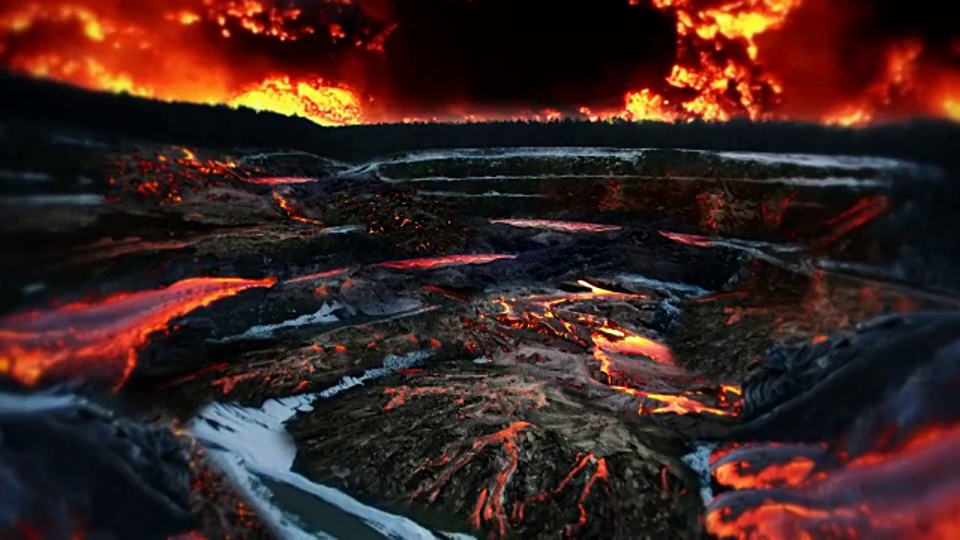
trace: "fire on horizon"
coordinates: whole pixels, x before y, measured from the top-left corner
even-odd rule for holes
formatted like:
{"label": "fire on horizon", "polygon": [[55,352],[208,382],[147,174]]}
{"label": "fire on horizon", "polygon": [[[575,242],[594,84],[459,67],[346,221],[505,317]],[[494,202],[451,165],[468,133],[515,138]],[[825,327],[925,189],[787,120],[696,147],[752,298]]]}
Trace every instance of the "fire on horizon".
{"label": "fire on horizon", "polygon": [[102,0],[12,0],[0,9],[0,68],[90,88],[173,101],[240,106],[304,117],[324,125],[430,120],[557,119],[706,121],[791,119],[854,126],[918,116],[960,119],[960,33],[930,0],[905,5],[879,0],[598,0],[565,4],[538,0],[316,0],[145,0],[137,3]]}

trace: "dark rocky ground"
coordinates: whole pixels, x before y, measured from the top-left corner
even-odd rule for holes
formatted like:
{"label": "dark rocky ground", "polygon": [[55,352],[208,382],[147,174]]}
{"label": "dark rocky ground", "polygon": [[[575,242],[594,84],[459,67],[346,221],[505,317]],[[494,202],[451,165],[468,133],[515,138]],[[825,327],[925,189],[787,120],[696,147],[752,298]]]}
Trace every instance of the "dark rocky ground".
{"label": "dark rocky ground", "polygon": [[[878,315],[905,314],[904,349],[932,359],[939,350],[910,345],[928,324],[907,313],[956,311],[960,284],[946,236],[957,223],[941,203],[951,188],[938,168],[881,159],[711,153],[673,150],[531,149],[427,152],[350,164],[300,152],[265,149],[181,148],[19,123],[3,125],[0,153],[0,226],[6,239],[0,257],[0,370],[21,389],[81,380],[71,390],[109,398],[109,406],[141,422],[176,428],[185,454],[182,507],[200,514],[197,522],[179,528],[212,538],[270,536],[262,522],[180,427],[212,400],[258,408],[271,398],[317,393],[383,365],[390,356],[417,355],[422,360],[312,404],[285,424],[298,447],[293,470],[380,508],[410,517],[431,530],[460,531],[480,537],[679,538],[703,536],[704,508],[697,475],[681,457],[709,440],[827,440],[837,436],[911,374],[911,368],[881,368],[871,380],[870,362],[849,360],[882,353],[892,330],[844,334]],[[839,391],[823,381],[845,366],[844,385],[863,384],[834,422],[813,422]],[[799,418],[816,425],[794,438],[783,423]],[[945,318],[936,342],[951,344],[953,319]],[[831,353],[839,343],[849,344],[853,353]]]}

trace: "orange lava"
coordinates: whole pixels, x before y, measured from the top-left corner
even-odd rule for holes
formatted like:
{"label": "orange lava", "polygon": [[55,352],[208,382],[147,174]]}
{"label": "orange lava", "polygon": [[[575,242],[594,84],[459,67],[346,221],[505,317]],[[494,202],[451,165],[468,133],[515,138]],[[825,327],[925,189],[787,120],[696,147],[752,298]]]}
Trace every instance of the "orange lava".
{"label": "orange lava", "polygon": [[[512,503],[505,499],[506,488],[521,462],[520,444],[518,438],[519,433],[535,428],[532,424],[524,421],[514,421],[504,429],[475,439],[468,448],[449,448],[438,458],[430,461],[423,469],[441,467],[433,481],[419,488],[412,494],[411,498],[425,497],[431,502],[436,501],[442,489],[447,486],[454,476],[470,464],[484,450],[499,445],[506,459],[504,463],[479,493],[471,514],[471,521],[475,529],[480,530],[487,525],[490,529],[489,538],[506,538],[510,524],[518,525],[523,522],[526,507],[532,504],[543,504],[569,488],[576,478],[585,472],[589,472],[581,487],[577,501],[579,516],[577,522],[567,525],[565,532],[568,537],[588,522],[589,517],[586,507],[587,500],[598,482],[609,482],[609,476],[606,459],[590,454],[577,455],[577,462],[556,488]],[[607,496],[611,496],[608,485]],[[512,507],[510,512],[505,508]],[[423,394],[436,393],[432,391]]]}
{"label": "orange lava", "polygon": [[492,413],[506,416],[510,416],[525,410],[543,408],[547,403],[543,382],[528,382],[518,379],[506,386],[491,387],[485,380],[472,379],[465,382],[454,380],[445,380],[442,385],[405,386],[389,387],[384,390],[384,395],[392,396],[382,409],[387,412],[409,404],[412,400],[426,396],[444,396],[458,405],[458,417],[463,418],[471,417],[480,418]]}
{"label": "orange lava", "polygon": [[314,281],[341,276],[347,273],[352,269],[349,268],[339,268],[300,276],[286,280],[282,283],[289,284]]}
{"label": "orange lava", "polygon": [[583,232],[592,233],[611,232],[621,230],[623,226],[583,222],[574,222],[534,219],[496,219],[489,222],[496,224],[502,224],[520,228],[531,228],[573,233],[578,233]]}
{"label": "orange lava", "polygon": [[[555,488],[529,497],[507,501],[505,491],[522,458],[518,436],[521,432],[534,429],[534,425],[524,421],[513,421],[505,429],[479,437],[467,446],[461,441],[446,447],[442,455],[422,466],[421,471],[439,469],[433,480],[415,490],[411,498],[425,497],[433,503],[456,474],[472,463],[484,450],[499,446],[506,460],[498,465],[497,471],[481,490],[471,513],[471,521],[476,529],[490,528],[489,538],[502,538],[507,536],[509,525],[517,526],[523,522],[525,510],[530,504],[544,504],[571,487],[577,478],[584,478],[578,498],[579,519],[566,527],[568,536],[588,521],[586,503],[596,483],[609,481],[606,459],[590,454],[578,455],[576,464]],[[465,381],[445,378],[443,386],[403,386],[386,388],[383,394],[391,397],[382,409],[387,412],[409,404],[412,400],[428,396],[444,396],[458,406],[459,417],[490,418],[492,414],[501,416],[514,417],[526,410],[539,409],[547,404],[543,382],[525,382],[519,379],[503,386],[491,387],[484,378],[467,377]],[[607,497],[611,495],[607,486]]]}
{"label": "orange lava", "polygon": [[[91,88],[173,101],[240,106],[298,116],[326,125],[410,120],[410,114],[400,110],[385,111],[376,103],[391,99],[388,90],[369,87],[367,74],[384,55],[386,39],[402,22],[382,20],[377,28],[346,34],[343,22],[352,16],[344,10],[357,2],[327,0],[317,15],[292,4],[250,0],[183,0],[173,3],[126,4],[101,0],[13,0],[0,9],[0,62],[9,70]],[[622,96],[622,106],[605,111],[579,107],[580,115],[597,120],[725,121],[734,118],[766,119],[793,118],[842,125],[859,125],[908,114],[960,119],[960,76],[951,64],[930,50],[919,36],[907,35],[881,43],[856,44],[867,65],[875,65],[850,87],[847,59],[831,51],[832,39],[855,40],[844,24],[846,12],[843,3],[824,6],[813,0],[720,0],[704,4],[693,0],[653,0],[652,5],[676,18],[677,55],[669,74],[656,87],[636,88]],[[265,52],[320,37],[329,48],[303,65],[274,65]],[[556,119],[562,115],[556,111],[492,114],[463,105],[457,115],[465,120],[513,118]],[[389,11],[389,2],[363,2],[364,11]],[[822,50],[806,51],[808,35],[816,35]],[[817,31],[792,22],[796,20],[813,20]],[[804,57],[784,62],[782,50],[796,54]],[[636,6],[640,0],[622,0]]]}
{"label": "orange lava", "polygon": [[[593,489],[598,481],[608,482],[609,480],[606,458],[599,458],[593,454],[577,454],[576,464],[554,489],[540,493],[515,505],[511,517],[513,521],[520,522],[524,520],[526,507],[531,504],[541,504],[560,494],[569,488],[575,479],[579,477],[593,465],[593,471],[586,477],[577,500],[579,515],[577,522],[566,526],[564,532],[565,537],[570,537],[581,527],[587,523],[589,517],[585,504]],[[609,488],[607,484],[607,495],[610,496]]]}
{"label": "orange lava", "polygon": [[320,226],[324,226],[324,224],[318,220],[304,216],[301,210],[293,203],[278,193],[273,191],[272,195],[274,200],[283,212],[292,220],[312,225]]}
{"label": "orange lava", "polygon": [[705,522],[708,532],[721,538],[785,540],[795,538],[897,538],[920,539],[952,538],[960,533],[960,485],[952,473],[960,466],[960,425],[944,429],[921,429],[898,446],[873,451],[848,461],[841,455],[827,461],[824,449],[798,447],[791,457],[789,445],[779,459],[756,468],[738,459],[747,455],[779,454],[776,444],[731,451],[718,461],[713,471],[716,479],[741,490],[721,494],[709,505]]}
{"label": "orange lava", "polygon": [[47,311],[38,311],[19,314],[0,319],[0,372],[32,387],[47,375],[74,377],[111,382],[116,390],[122,387],[136,366],[138,351],[147,344],[151,334],[166,329],[169,322],[190,312],[251,288],[270,287],[277,281],[273,278],[255,280],[236,278],[193,278],[180,281],[162,289],[116,294],[98,302],[69,304]]}
{"label": "orange lava", "polygon": [[454,255],[413,259],[385,262],[377,265],[386,268],[401,270],[430,270],[455,266],[478,264],[484,264],[504,259],[511,259],[516,258],[516,255],[503,254],[466,254],[462,255]]}
{"label": "orange lava", "polygon": [[138,153],[124,154],[116,158],[110,165],[108,183],[114,190],[130,195],[157,200],[164,203],[178,203],[182,201],[186,191],[191,188],[201,189],[217,181],[221,182],[244,178],[245,172],[237,162],[229,158],[218,159],[210,158],[200,158],[194,150],[182,147],[172,147],[166,152],[154,152],[144,155]]}
{"label": "orange lava", "polygon": [[645,356],[658,363],[669,365],[675,364],[671,350],[665,345],[639,335],[629,334],[623,330],[614,328],[603,327],[591,336],[597,353],[608,353],[612,352],[630,355],[640,355]]}
{"label": "orange lava", "polygon": [[[516,330],[530,330],[559,338],[592,350],[604,383],[619,392],[640,398],[638,414],[709,414],[721,416],[738,416],[741,405],[741,389],[737,385],[721,384],[714,395],[699,390],[653,391],[644,389],[645,383],[619,371],[615,366],[615,356],[635,357],[664,368],[652,371],[650,376],[657,379],[667,376],[676,379],[690,379],[688,375],[676,366],[670,348],[652,339],[632,332],[606,319],[569,309],[570,304],[610,301],[639,300],[647,297],[641,294],[610,291],[581,280],[577,284],[591,290],[584,292],[497,299],[501,312],[493,317],[500,323]],[[647,405],[648,401],[657,402],[655,406]]]}
{"label": "orange lava", "polygon": [[279,185],[316,183],[316,178],[310,177],[253,177],[244,179],[245,182],[256,185]]}
{"label": "orange lava", "polygon": [[732,456],[735,459],[725,459],[721,455],[712,466],[712,474],[719,484],[735,489],[772,488],[786,486],[798,486],[808,481],[817,467],[817,461],[823,454],[822,448],[814,447],[807,452],[805,447],[793,447],[789,445],[764,445],[753,448],[749,447],[739,451]]}
{"label": "orange lava", "polygon": [[517,437],[519,433],[533,427],[529,422],[516,421],[499,431],[477,438],[469,447],[461,451],[445,452],[435,463],[443,467],[432,483],[417,489],[410,498],[426,497],[430,502],[434,502],[440,494],[442,488],[448,484],[455,474],[471,463],[478,454],[489,447],[500,445],[507,458],[507,465],[495,475],[491,486],[482,489],[474,514],[475,525],[479,528],[481,522],[490,522],[502,538],[506,533],[508,516],[503,507],[503,498],[504,490],[512,475],[518,466],[520,457]]}

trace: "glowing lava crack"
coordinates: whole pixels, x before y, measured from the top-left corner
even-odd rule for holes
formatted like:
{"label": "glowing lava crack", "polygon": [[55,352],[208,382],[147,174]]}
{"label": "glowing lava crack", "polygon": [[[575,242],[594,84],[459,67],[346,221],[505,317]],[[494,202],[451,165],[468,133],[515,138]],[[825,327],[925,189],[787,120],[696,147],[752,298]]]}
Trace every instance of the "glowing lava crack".
{"label": "glowing lava crack", "polygon": [[120,389],[136,367],[138,351],[146,344],[153,333],[166,329],[169,322],[190,312],[251,288],[270,287],[277,281],[273,278],[255,280],[236,278],[192,278],[180,281],[162,289],[117,294],[97,302],[77,302],[47,311],[38,311],[14,315],[0,320],[0,374],[9,375],[26,385],[33,385],[47,376],[57,379],[68,377],[107,382]]}

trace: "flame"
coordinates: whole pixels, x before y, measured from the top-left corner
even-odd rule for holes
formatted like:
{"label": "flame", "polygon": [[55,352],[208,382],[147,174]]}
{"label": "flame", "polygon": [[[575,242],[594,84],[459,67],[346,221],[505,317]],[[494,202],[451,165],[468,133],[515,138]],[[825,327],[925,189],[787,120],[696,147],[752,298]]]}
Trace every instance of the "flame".
{"label": "flame", "polygon": [[[380,68],[392,33],[403,21],[380,20],[352,31],[346,26],[366,12],[378,11],[372,2],[329,0],[304,6],[265,0],[182,0],[169,4],[150,2],[132,7],[101,0],[16,0],[0,10],[0,63],[13,71],[91,88],[165,100],[247,107],[303,117],[323,125],[345,125],[369,122],[417,120],[416,114],[377,105],[391,98],[389,90],[369,86],[368,72]],[[881,120],[887,112],[910,107],[908,112],[960,120],[960,78],[950,64],[928,50],[929,46],[915,36],[879,45],[863,44],[873,59],[880,58],[884,67],[851,94],[841,95],[844,82],[836,71],[844,66],[839,56],[825,59],[813,69],[818,87],[830,88],[836,94],[830,103],[806,103],[806,87],[796,85],[790,66],[777,66],[769,58],[807,29],[789,26],[795,16],[818,9],[815,0],[722,0],[706,3],[689,0],[653,0],[651,5],[674,17],[677,55],[669,73],[656,87],[636,88],[622,96],[622,107],[598,111],[579,104],[567,104],[587,118],[598,120],[724,121],[739,117],[758,119],[798,118],[851,127]],[[491,113],[465,105],[450,113],[467,121],[515,118],[550,120],[564,116],[557,110]],[[304,42],[320,43],[326,48],[308,60],[269,60],[270,51]],[[826,11],[817,24],[844,29]],[[622,0],[637,6],[640,0]]]}
{"label": "flame", "polygon": [[268,111],[291,116],[302,116],[322,125],[348,125],[361,123],[363,119],[360,100],[350,89],[328,84],[321,79],[310,81],[293,81],[287,76],[267,79],[256,85],[249,87],[227,101],[228,105],[235,107],[246,107],[259,111]]}
{"label": "flame", "polygon": [[236,278],[189,278],[162,289],[117,294],[95,303],[77,302],[47,311],[38,311],[13,315],[0,320],[0,373],[10,376],[24,384],[32,386],[53,372],[87,378],[113,378],[114,388],[121,388],[135,368],[139,351],[154,333],[166,329],[169,322],[190,312],[251,288],[270,287],[277,281],[273,278],[255,280]]}

